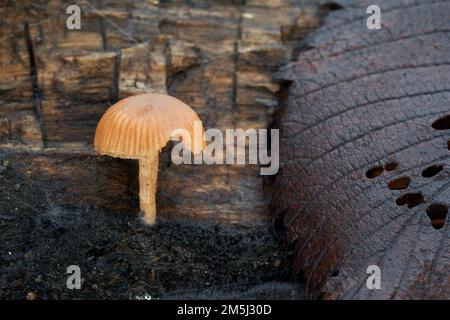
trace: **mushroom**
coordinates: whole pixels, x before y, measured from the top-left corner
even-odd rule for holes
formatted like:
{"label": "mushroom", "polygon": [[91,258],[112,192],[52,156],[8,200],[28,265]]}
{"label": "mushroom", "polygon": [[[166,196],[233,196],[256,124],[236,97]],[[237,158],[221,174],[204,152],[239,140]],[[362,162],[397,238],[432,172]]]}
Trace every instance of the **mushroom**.
{"label": "mushroom", "polygon": [[[154,224],[156,217],[156,191],[159,157],[159,153],[169,140],[177,137],[181,131],[185,133],[182,137],[182,144],[189,150],[195,154],[203,150],[203,127],[197,114],[186,104],[171,96],[159,94],[140,94],[123,99],[109,108],[101,118],[96,129],[94,141],[94,147],[102,155],[108,155],[114,157],[139,160],[140,209],[144,212],[144,221],[149,224]],[[193,132],[199,128],[201,132]]]}

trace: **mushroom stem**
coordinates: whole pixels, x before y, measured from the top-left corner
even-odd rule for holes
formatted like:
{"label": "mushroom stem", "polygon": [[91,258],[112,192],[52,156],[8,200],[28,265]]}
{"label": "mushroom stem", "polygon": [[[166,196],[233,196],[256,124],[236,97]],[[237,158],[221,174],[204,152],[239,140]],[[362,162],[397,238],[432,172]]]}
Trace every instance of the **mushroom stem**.
{"label": "mushroom stem", "polygon": [[159,153],[155,153],[157,154],[149,158],[141,159],[139,161],[139,178],[140,190],[139,194],[140,202],[140,208],[144,213],[144,221],[149,224],[154,224],[156,219],[156,195],[157,181],[159,158]]}

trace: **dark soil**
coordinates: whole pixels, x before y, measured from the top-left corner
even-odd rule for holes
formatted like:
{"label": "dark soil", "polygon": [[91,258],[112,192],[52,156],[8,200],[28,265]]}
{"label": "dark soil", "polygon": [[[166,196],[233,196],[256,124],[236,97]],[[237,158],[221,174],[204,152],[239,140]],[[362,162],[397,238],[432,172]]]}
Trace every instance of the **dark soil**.
{"label": "dark soil", "polygon": [[[6,163],[0,163],[0,240],[2,244],[0,251],[0,299],[136,299],[193,298],[302,299],[304,294],[300,286],[294,283],[285,251],[270,233],[269,227],[262,229],[253,229],[177,220],[160,219],[154,227],[145,226],[136,214],[112,214],[104,210],[89,207],[77,208],[62,208],[55,205],[50,195],[43,190],[16,176]],[[80,290],[67,288],[66,281],[69,276],[66,272],[69,265],[77,265],[81,268],[82,285]]]}

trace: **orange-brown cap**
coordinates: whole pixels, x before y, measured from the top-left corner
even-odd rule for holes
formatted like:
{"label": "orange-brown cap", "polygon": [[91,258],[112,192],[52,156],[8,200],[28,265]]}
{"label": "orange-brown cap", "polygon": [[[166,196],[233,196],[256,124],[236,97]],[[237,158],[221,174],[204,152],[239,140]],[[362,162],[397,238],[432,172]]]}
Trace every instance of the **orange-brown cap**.
{"label": "orange-brown cap", "polygon": [[[141,159],[151,157],[164,147],[171,138],[178,135],[183,137],[182,141],[186,148],[195,153],[200,152],[203,148],[203,127],[197,114],[186,104],[171,96],[159,94],[142,94],[129,97],[119,101],[108,109],[100,120],[97,126],[94,141],[94,147],[100,154],[129,159]],[[194,128],[197,132],[194,136]]]}

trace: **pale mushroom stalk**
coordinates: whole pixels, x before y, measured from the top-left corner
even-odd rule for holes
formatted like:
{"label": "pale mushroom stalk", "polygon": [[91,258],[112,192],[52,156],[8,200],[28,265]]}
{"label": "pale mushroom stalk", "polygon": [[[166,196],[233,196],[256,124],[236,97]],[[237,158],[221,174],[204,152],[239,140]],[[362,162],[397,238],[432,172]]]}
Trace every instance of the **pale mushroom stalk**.
{"label": "pale mushroom stalk", "polygon": [[159,155],[158,153],[152,157],[139,160],[139,183],[140,189],[139,193],[140,203],[140,208],[144,213],[143,219],[150,224],[154,224],[156,220],[156,197],[157,179],[158,173]]}

